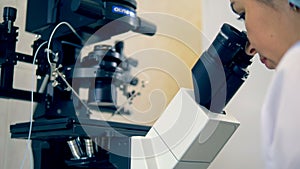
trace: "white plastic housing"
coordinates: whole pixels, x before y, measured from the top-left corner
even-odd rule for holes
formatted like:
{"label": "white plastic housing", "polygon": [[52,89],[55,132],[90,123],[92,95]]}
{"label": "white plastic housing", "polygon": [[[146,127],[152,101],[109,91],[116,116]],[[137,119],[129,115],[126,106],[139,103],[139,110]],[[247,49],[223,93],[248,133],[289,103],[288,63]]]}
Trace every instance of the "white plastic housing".
{"label": "white plastic housing", "polygon": [[175,168],[180,169],[206,169],[214,159],[238,127],[239,123],[236,119],[228,115],[214,113],[201,106],[195,102],[194,97],[193,90],[187,89],[180,89],[161,116],[155,123],[145,137],[132,137],[131,142],[131,169],[171,169]]}

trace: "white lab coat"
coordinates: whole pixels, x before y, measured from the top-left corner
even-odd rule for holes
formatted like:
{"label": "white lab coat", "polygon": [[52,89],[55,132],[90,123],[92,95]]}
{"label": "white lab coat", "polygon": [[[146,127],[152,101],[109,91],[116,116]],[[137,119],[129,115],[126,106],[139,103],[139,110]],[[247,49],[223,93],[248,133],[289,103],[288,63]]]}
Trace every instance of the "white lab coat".
{"label": "white lab coat", "polygon": [[263,149],[266,166],[266,169],[300,169],[300,41],[288,50],[277,67],[266,97],[262,111],[262,127]]}

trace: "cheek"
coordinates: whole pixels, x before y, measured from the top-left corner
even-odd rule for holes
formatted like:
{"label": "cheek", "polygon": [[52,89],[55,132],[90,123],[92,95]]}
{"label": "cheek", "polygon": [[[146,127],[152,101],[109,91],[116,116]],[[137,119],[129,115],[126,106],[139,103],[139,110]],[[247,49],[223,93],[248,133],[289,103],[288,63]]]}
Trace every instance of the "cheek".
{"label": "cheek", "polygon": [[[269,31],[270,29],[268,28],[269,22],[268,18],[265,15],[266,13],[265,9],[260,6],[256,6],[256,3],[250,3],[249,1],[248,5],[252,7],[250,10],[249,8],[246,12],[245,26],[246,28],[248,37],[250,42],[258,51],[265,48],[268,48],[269,44],[268,42],[271,37],[272,39],[272,37]],[[254,11],[252,9],[253,8],[254,8],[258,9]],[[265,17],[261,17],[264,16],[265,16]]]}
{"label": "cheek", "polygon": [[[263,51],[269,50],[267,49],[270,48],[270,45],[272,41],[273,37],[272,33],[268,32],[268,28],[265,27],[264,24],[259,21],[256,20],[255,19],[253,23],[251,20],[248,20],[245,24],[248,38],[252,46],[259,52],[265,53]],[[264,31],[261,30],[266,30]]]}
{"label": "cheek", "polygon": [[[277,32],[283,32],[278,25],[282,24],[278,18],[280,17],[279,13],[270,8],[263,7],[257,5],[255,11],[248,9],[246,12],[246,17],[245,24],[249,41],[250,41],[251,45],[255,48],[257,52],[271,60],[276,65],[279,61],[282,54],[282,45],[282,35]],[[251,1],[246,1],[250,3]]]}

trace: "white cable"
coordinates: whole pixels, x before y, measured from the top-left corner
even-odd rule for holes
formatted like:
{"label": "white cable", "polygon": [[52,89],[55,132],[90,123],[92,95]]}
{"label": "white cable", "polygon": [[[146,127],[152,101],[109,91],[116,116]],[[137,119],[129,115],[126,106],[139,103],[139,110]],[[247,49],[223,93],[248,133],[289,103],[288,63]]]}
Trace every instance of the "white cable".
{"label": "white cable", "polygon": [[[33,70],[32,79],[32,85],[31,98],[31,102],[30,119],[30,125],[28,135],[27,144],[27,148],[25,152],[24,157],[21,164],[20,169],[22,169],[24,168],[24,164],[27,157],[27,153],[31,150],[30,143],[32,131],[33,115],[33,102],[34,84],[35,80],[34,78],[35,74],[35,70]],[[69,23],[65,22],[61,22],[54,28],[49,38],[48,44],[47,47],[47,59],[51,69],[52,69],[52,63],[51,63],[49,54],[50,52],[50,45],[54,34],[59,27],[60,26],[64,24],[68,26],[75,35],[83,42],[83,40],[78,34],[75,30]],[[38,53],[41,47],[47,43],[47,41],[46,41],[42,43],[37,49],[34,56],[33,62],[32,64],[34,65]],[[32,163],[33,161],[32,156],[30,156],[30,168],[32,168]]]}
{"label": "white cable", "polygon": [[62,74],[58,71],[59,70],[52,67],[52,63],[51,63],[49,54],[50,52],[50,47],[53,36],[56,31],[59,27],[60,26],[64,24],[68,26],[71,30],[81,41],[82,43],[83,41],[83,40],[75,30],[69,23],[65,22],[60,22],[53,30],[49,38],[49,41],[47,47],[47,56],[48,62],[50,66],[51,70],[55,70],[58,74],[59,75],[60,75],[62,79],[68,87],[69,88],[70,88],[75,95],[82,103],[87,109],[90,113],[90,111],[87,105],[86,105],[81,101],[79,96],[71,86],[64,78]]}
{"label": "white cable", "polygon": [[49,41],[47,47],[47,56],[48,62],[51,68],[52,66],[50,59],[49,52],[50,54],[50,47],[53,36],[56,31],[60,26],[64,24],[68,26],[75,35],[83,42],[83,40],[78,34],[75,30],[69,23],[65,22],[60,22],[53,30],[49,38]]}
{"label": "white cable", "polygon": [[[20,169],[23,169],[24,168],[24,164],[27,157],[27,153],[29,152],[31,147],[30,146],[30,142],[32,130],[33,116],[33,106],[34,102],[33,101],[34,85],[35,79],[34,80],[35,74],[35,69],[33,69],[32,78],[32,83],[31,96],[31,100],[30,117],[30,125],[28,135],[27,144],[27,148],[25,152],[24,157],[22,161],[22,163],[20,167]],[[36,60],[37,55],[41,47],[47,43],[47,41],[44,42],[40,45],[39,46],[36,51],[33,59],[33,64],[32,62],[33,66]],[[30,164],[30,168],[32,168],[32,164],[33,160],[32,161],[32,156],[30,156],[31,161]]]}
{"label": "white cable", "polygon": [[50,52],[50,47],[53,36],[56,31],[59,27],[60,26],[64,24],[68,26],[71,30],[81,41],[82,43],[83,41],[83,40],[75,30],[69,23],[65,22],[60,22],[53,30],[49,38],[49,41],[47,47],[47,56],[48,62],[50,66],[51,70],[55,70],[65,83],[68,87],[69,88],[70,88],[75,95],[82,103],[87,109],[90,113],[90,111],[87,105],[86,105],[81,101],[79,96],[72,87],[64,78],[62,74],[58,71],[59,70],[52,67],[52,63],[51,63],[49,54]]}

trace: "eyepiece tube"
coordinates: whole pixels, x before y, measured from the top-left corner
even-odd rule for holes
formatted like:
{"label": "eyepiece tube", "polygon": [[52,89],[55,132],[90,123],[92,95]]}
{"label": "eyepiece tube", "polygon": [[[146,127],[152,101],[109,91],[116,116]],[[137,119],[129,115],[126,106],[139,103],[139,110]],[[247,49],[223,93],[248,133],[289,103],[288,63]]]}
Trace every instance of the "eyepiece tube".
{"label": "eyepiece tube", "polygon": [[247,67],[252,63],[250,60],[252,57],[246,54],[245,47],[248,41],[247,37],[245,32],[241,32],[236,29],[228,24],[224,24],[221,28],[221,30],[218,34],[208,50],[203,53],[192,69],[193,80],[195,99],[199,104],[205,107],[211,111],[217,113],[222,113],[224,108],[233,96],[244,82],[247,77],[249,73]]}

